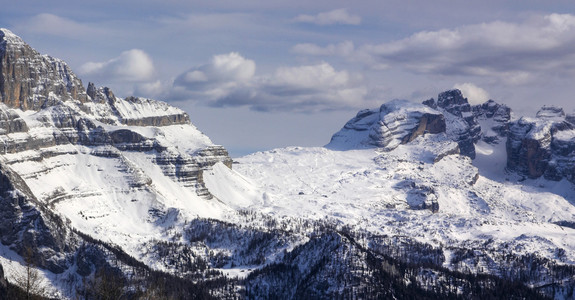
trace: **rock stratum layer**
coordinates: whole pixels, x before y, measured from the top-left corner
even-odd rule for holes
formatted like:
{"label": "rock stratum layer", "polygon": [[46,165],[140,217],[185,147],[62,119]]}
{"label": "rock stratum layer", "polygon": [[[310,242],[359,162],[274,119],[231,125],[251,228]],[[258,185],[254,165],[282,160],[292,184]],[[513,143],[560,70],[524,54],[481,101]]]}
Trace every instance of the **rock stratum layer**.
{"label": "rock stratum layer", "polygon": [[342,150],[351,149],[377,147],[388,150],[392,150],[401,144],[409,143],[419,136],[427,133],[434,134],[444,133],[446,130],[446,125],[444,117],[441,113],[425,106],[416,104],[405,100],[396,100],[383,104],[379,109],[363,110],[358,113],[356,117],[347,122],[343,129],[332,137],[328,147]]}
{"label": "rock stratum layer", "polygon": [[[202,174],[219,162],[231,167],[231,160],[225,148],[214,144],[192,124],[184,111],[159,101],[133,97],[117,98],[109,88],[97,88],[91,82],[85,90],[81,81],[63,61],[39,53],[8,30],[0,28],[0,224],[2,244],[24,257],[28,249],[35,249],[30,258],[35,265],[58,274],[66,271],[78,264],[77,251],[86,251],[89,243],[73,230],[93,235],[92,227],[86,225],[126,220],[137,229],[154,231],[155,224],[175,222],[180,210],[185,209],[186,215],[212,217],[224,211],[205,186]],[[88,262],[94,272],[95,262]]]}
{"label": "rock stratum layer", "polygon": [[[443,134],[446,140],[450,140],[458,144],[458,152],[473,159],[475,155],[475,144],[482,138],[488,142],[498,142],[500,137],[506,137],[511,111],[507,106],[499,104],[492,100],[481,105],[471,106],[458,89],[439,93],[437,102],[433,98],[418,104],[404,100],[394,100],[384,104],[378,109],[360,111],[357,116],[346,123],[342,130],[334,134],[327,147],[341,150],[377,147],[387,151],[393,150],[399,145],[408,143],[420,136],[427,134]],[[490,121],[492,127],[482,129],[478,120]]]}

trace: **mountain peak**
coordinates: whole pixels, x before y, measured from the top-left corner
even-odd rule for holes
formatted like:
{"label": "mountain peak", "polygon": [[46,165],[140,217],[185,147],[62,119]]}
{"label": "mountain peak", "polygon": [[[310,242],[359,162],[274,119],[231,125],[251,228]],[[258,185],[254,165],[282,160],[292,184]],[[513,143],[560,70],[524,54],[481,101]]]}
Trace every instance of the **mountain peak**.
{"label": "mountain peak", "polygon": [[363,148],[378,147],[390,150],[395,148],[401,144],[405,144],[426,133],[434,134],[445,132],[445,120],[441,113],[424,105],[405,100],[393,100],[382,105],[379,109],[363,110],[358,113],[356,117],[347,122],[343,129],[334,135],[327,147],[341,150]]}
{"label": "mountain peak", "polygon": [[462,93],[459,89],[453,89],[440,93],[438,96],[438,105],[441,107],[445,107],[453,105],[462,105],[469,104],[467,98],[464,97]]}
{"label": "mountain peak", "polygon": [[438,101],[436,102],[433,98],[423,101],[423,104],[430,107],[435,109],[438,107],[442,108],[448,111],[453,114],[457,115],[461,117],[461,112],[467,112],[471,110],[470,104],[459,89],[454,89],[441,92],[438,96]]}
{"label": "mountain peak", "polygon": [[444,109],[449,112],[461,118],[465,113],[471,112],[471,107],[467,99],[463,95],[460,90],[456,89],[441,92],[438,96],[437,106]]}
{"label": "mountain peak", "polygon": [[18,108],[24,110],[39,110],[45,107],[51,106],[63,101],[74,100],[84,102],[88,99],[81,81],[64,61],[48,56],[42,55],[27,44],[19,37],[6,29],[0,29],[0,101],[11,108]]}
{"label": "mountain peak", "polygon": [[0,41],[1,39],[0,45],[4,45],[9,43],[12,44],[25,44],[25,42],[18,36],[9,30],[5,28],[0,28]]}
{"label": "mountain peak", "polygon": [[531,178],[538,178],[542,176],[547,179],[557,181],[565,178],[573,182],[575,178],[575,172],[573,168],[573,153],[575,153],[575,127],[572,121],[572,115],[567,118],[563,109],[556,106],[543,106],[537,113],[535,118],[529,118],[523,117],[516,121],[509,123],[509,134],[506,147],[508,157],[507,168],[526,175]]}
{"label": "mountain peak", "polygon": [[[110,205],[110,199],[121,199],[123,204],[142,201],[141,220],[153,219],[175,207],[190,214],[187,205],[194,208],[196,214],[215,215],[208,201],[212,197],[203,180],[203,171],[220,162],[231,167],[231,160],[223,147],[213,144],[210,139],[193,126],[185,112],[164,102],[143,98],[130,97],[123,99],[116,97],[108,87],[98,88],[91,82],[85,90],[81,82],[64,61],[39,53],[10,31],[0,29],[0,139],[2,143],[0,175],[3,186],[2,194],[11,190],[28,191],[24,193],[14,193],[19,199],[14,199],[0,195],[0,211],[18,211],[21,204],[34,213],[24,213],[39,219],[60,232],[67,228],[39,210],[50,203],[50,209],[60,210],[78,227],[79,216],[90,212],[86,207],[67,215],[71,207],[80,207],[86,202]],[[34,221],[20,218],[16,213],[7,218],[4,214],[0,226],[3,245],[15,243],[14,251],[23,254],[23,231],[29,230],[33,237],[52,244],[34,243],[52,250],[37,254],[40,263],[59,257],[55,264],[37,264],[58,273],[69,267],[69,259],[60,257],[73,256],[77,248],[73,245],[66,250],[50,239]],[[126,219],[124,212],[133,210],[127,206],[115,209],[109,220]],[[52,169],[52,159],[65,162]],[[33,169],[39,171],[33,176],[23,175]],[[54,198],[56,194],[64,196],[61,201]],[[22,165],[35,165],[30,170]],[[10,218],[21,220],[18,224]],[[119,190],[123,196],[115,196]],[[10,227],[12,231],[3,229]]]}
{"label": "mountain peak", "polygon": [[565,118],[566,115],[563,109],[563,108],[556,106],[549,106],[545,105],[536,113],[536,117],[539,118]]}

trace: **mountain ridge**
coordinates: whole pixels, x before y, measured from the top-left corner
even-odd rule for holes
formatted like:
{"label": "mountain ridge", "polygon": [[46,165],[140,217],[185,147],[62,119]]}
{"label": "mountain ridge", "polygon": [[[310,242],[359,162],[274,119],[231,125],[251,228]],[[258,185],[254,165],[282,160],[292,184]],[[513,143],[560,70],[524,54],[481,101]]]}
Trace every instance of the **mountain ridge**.
{"label": "mountain ridge", "polygon": [[[75,258],[80,251],[95,251],[104,254],[97,243],[83,237],[89,235],[104,240],[109,233],[98,229],[98,223],[107,219],[110,225],[123,219],[132,227],[143,226],[143,230],[161,231],[170,222],[165,216],[183,209],[188,217],[198,215],[213,217],[224,211],[206,188],[201,174],[219,161],[231,168],[231,159],[223,146],[215,145],[192,124],[186,112],[160,101],[131,97],[125,99],[117,98],[109,88],[96,88],[91,82],[85,90],[81,81],[63,61],[38,53],[10,31],[1,28],[0,34],[0,137],[3,145],[0,159],[2,182],[2,247],[25,258],[28,249],[34,249],[30,261],[33,265],[55,274],[69,274],[78,285],[83,275],[94,274],[96,268],[106,268],[107,262],[95,256],[87,257],[88,273],[69,273],[81,263]],[[145,163],[149,169],[141,168]],[[111,252],[108,257],[117,256]]]}
{"label": "mountain ridge", "polygon": [[[491,101],[472,107],[458,90],[450,90],[420,104],[401,100],[386,102],[378,108],[359,111],[325,147],[291,147],[250,154],[232,161],[224,147],[215,144],[190,123],[187,113],[164,102],[142,98],[117,98],[110,89],[89,83],[86,89],[64,62],[41,55],[7,30],[1,29],[0,136],[4,147],[0,154],[0,271],[0,294],[4,275],[11,284],[30,266],[42,274],[52,298],[102,298],[105,290],[130,299],[154,296],[168,298],[354,298],[397,297],[442,298],[489,297],[568,298],[575,290],[575,243],[567,237],[574,232],[575,204],[570,166],[574,142],[570,116],[555,108],[546,108],[534,119],[513,119],[510,107]],[[530,169],[508,162],[525,160],[540,167],[541,176],[529,176]],[[506,161],[501,165],[495,164],[495,156]],[[512,155],[502,153],[510,147]]]}

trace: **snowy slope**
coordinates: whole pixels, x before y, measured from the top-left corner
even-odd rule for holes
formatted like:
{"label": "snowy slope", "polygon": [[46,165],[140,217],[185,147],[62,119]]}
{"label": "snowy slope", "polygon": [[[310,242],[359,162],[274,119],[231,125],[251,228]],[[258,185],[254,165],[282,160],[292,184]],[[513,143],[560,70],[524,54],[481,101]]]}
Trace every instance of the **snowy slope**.
{"label": "snowy slope", "polygon": [[[426,243],[450,245],[480,244],[492,238],[500,243],[515,245],[518,252],[536,252],[552,258],[557,247],[567,250],[569,262],[573,263],[575,259],[575,240],[569,238],[575,231],[552,223],[563,220],[572,220],[575,216],[573,186],[567,182],[551,182],[543,180],[523,182],[498,182],[480,175],[469,158],[458,155],[450,155],[435,163],[431,160],[422,162],[418,146],[403,145],[390,152],[380,153],[375,149],[344,151],[334,151],[323,148],[289,148],[257,153],[241,158],[235,170],[258,183],[260,189],[267,191],[269,201],[257,209],[270,214],[319,219],[326,217],[336,218],[344,223],[356,224],[371,231],[392,235],[408,235]],[[417,205],[426,201],[438,203],[439,209],[435,213],[428,209],[422,209]]]}

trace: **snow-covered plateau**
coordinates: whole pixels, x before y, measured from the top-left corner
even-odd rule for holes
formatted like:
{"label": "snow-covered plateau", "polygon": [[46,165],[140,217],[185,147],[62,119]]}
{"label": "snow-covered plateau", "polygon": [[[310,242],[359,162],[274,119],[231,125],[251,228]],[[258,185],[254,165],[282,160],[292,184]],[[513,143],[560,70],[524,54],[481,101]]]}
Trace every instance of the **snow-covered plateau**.
{"label": "snow-covered plateau", "polygon": [[[472,107],[458,89],[447,91],[421,104],[403,100],[392,100],[378,108],[362,110],[333,135],[331,142],[323,147],[291,147],[250,154],[232,161],[224,147],[214,144],[191,123],[186,112],[160,101],[131,97],[120,99],[110,89],[89,84],[87,89],[63,61],[39,54],[7,29],[0,31],[0,297],[18,298],[30,293],[60,299],[178,299],[211,298],[284,299],[499,298],[504,299],[572,298],[575,291],[575,116],[555,107],[544,107],[535,118],[515,118],[508,107],[492,100]],[[21,285],[33,276],[33,286]]]}

